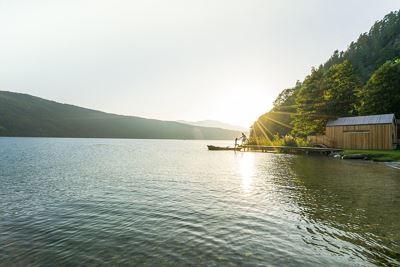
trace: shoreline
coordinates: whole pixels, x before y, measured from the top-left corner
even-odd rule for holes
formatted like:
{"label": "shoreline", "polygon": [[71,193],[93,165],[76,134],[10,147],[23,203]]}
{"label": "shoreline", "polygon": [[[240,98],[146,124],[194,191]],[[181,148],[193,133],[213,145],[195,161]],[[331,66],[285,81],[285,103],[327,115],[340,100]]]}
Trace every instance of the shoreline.
{"label": "shoreline", "polygon": [[356,150],[344,149],[340,154],[341,156],[360,155],[365,155],[366,158],[375,162],[400,162],[400,150]]}

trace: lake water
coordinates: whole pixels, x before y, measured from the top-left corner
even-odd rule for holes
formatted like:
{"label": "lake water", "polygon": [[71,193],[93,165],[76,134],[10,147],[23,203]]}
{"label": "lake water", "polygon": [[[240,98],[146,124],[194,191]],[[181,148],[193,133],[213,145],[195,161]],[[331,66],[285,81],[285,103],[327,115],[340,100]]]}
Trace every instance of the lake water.
{"label": "lake water", "polygon": [[323,157],[302,156],[224,151],[207,151],[206,143],[217,144],[222,142],[202,141],[28,138],[0,138],[0,266],[71,265],[224,266],[322,266],[400,265],[400,170],[373,163],[346,161]]}

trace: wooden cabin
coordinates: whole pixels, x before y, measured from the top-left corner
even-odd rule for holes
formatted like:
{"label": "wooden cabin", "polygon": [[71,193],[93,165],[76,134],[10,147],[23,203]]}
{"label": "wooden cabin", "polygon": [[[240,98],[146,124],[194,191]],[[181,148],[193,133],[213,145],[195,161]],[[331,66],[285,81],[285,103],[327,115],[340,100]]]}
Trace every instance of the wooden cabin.
{"label": "wooden cabin", "polygon": [[396,149],[399,141],[398,139],[400,128],[394,114],[385,114],[381,115],[349,117],[338,118],[327,122],[325,135],[323,136],[310,137],[311,142],[321,143],[334,148],[349,149],[370,149],[385,150]]}

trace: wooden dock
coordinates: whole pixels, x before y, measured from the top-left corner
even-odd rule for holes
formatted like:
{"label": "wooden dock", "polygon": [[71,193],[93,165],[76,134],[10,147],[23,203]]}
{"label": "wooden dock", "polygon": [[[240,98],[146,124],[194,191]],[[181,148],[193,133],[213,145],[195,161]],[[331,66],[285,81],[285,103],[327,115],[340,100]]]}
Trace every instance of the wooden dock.
{"label": "wooden dock", "polygon": [[292,154],[315,154],[328,155],[332,153],[336,153],[342,151],[342,149],[329,148],[311,147],[301,147],[279,146],[272,146],[252,145],[245,145],[241,146],[241,151],[251,151],[270,152],[274,152]]}
{"label": "wooden dock", "polygon": [[327,155],[339,152],[343,150],[339,149],[331,148],[309,147],[301,147],[279,146],[273,146],[253,145],[241,145],[236,148],[224,147],[208,146],[209,150],[232,150],[246,152],[264,152],[275,153],[298,154],[312,154]]}

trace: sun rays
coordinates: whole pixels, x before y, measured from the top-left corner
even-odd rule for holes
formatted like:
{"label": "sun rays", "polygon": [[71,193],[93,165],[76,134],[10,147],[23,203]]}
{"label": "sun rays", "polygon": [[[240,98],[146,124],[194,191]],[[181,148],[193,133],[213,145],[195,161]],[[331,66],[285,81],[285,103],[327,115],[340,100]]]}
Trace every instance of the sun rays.
{"label": "sun rays", "polygon": [[[250,137],[253,143],[259,145],[267,143],[271,143],[275,138],[275,136],[281,137],[291,133],[294,127],[292,123],[296,120],[292,119],[285,120],[285,118],[290,117],[295,117],[301,115],[296,112],[278,110],[276,111],[271,111],[266,114],[254,122],[253,127],[252,125],[253,132]],[[323,114],[312,113],[306,115],[312,118],[326,120],[334,118],[334,116]],[[288,108],[295,109],[298,105],[293,105],[291,106],[280,106],[279,109],[284,109]],[[280,129],[287,129],[282,131],[287,133],[286,134],[282,134]]]}

